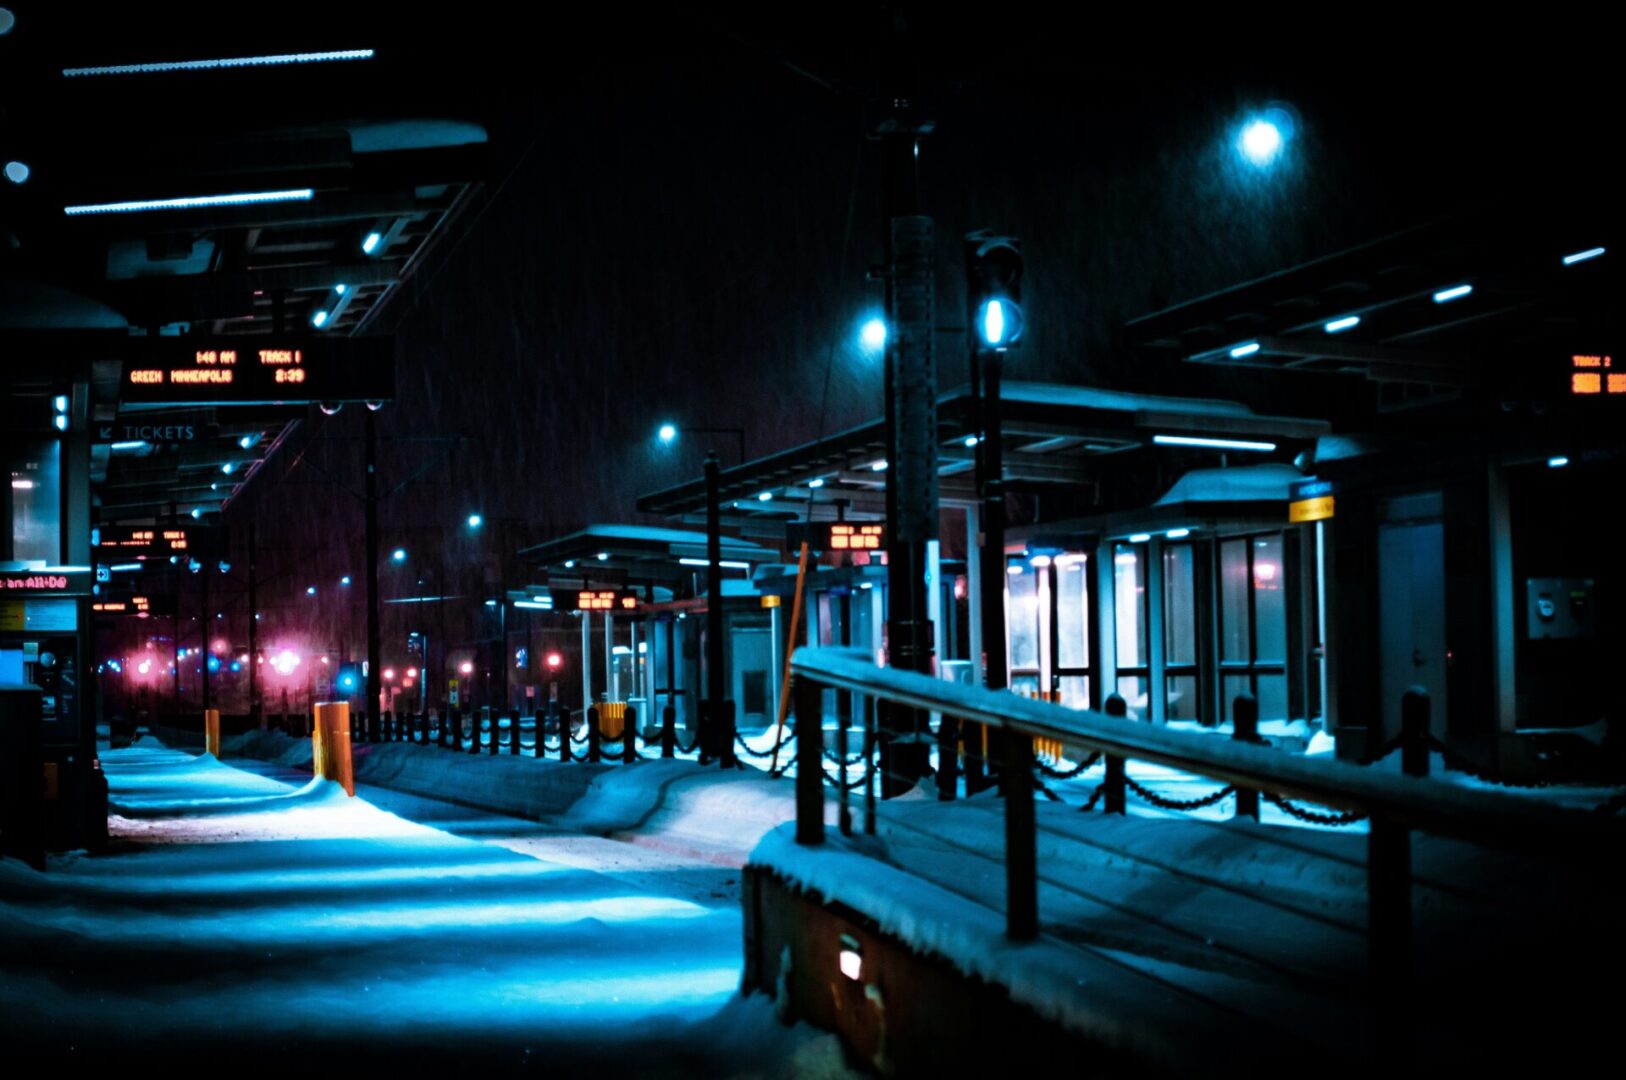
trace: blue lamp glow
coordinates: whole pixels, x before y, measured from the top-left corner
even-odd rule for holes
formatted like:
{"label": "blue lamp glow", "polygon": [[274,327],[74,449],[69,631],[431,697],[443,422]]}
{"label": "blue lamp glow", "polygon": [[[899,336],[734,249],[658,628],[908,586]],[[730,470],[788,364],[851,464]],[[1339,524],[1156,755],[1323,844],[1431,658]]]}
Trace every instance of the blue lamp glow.
{"label": "blue lamp glow", "polygon": [[664,444],[669,445],[674,442],[678,434],[678,429],[673,423],[663,423],[658,430],[658,438]]}
{"label": "blue lamp glow", "polygon": [[884,349],[888,335],[888,330],[885,321],[879,317],[873,317],[864,322],[860,330],[860,343],[864,349],[870,352],[878,352]]}
{"label": "blue lamp glow", "polygon": [[406,555],[405,549],[397,548],[392,553],[391,557],[394,562],[399,563],[404,562]]}
{"label": "blue lamp glow", "polygon": [[1245,160],[1256,168],[1267,168],[1279,159],[1287,144],[1296,133],[1296,122],[1293,112],[1285,106],[1274,105],[1242,124],[1237,140],[1237,150]]}
{"label": "blue lamp glow", "polygon": [[467,524],[470,529],[478,529],[483,523],[483,519],[481,515],[477,514],[470,514],[467,519]]}
{"label": "blue lamp glow", "polygon": [[315,196],[312,188],[273,191],[234,193],[215,195],[181,197],[165,199],[123,201],[107,203],[64,206],[64,215],[71,216],[185,209],[295,201],[309,201]]}
{"label": "blue lamp glow", "polygon": [[27,181],[31,173],[29,166],[21,161],[12,160],[7,162],[4,168],[4,174],[7,180],[15,184],[21,184]]}
{"label": "blue lamp glow", "polygon": [[1448,302],[1465,297],[1471,294],[1474,286],[1467,284],[1462,284],[1437,291],[1433,295],[1433,301],[1438,304]]}
{"label": "blue lamp glow", "polygon": [[378,251],[383,239],[382,234],[376,231],[370,231],[363,240],[361,246],[364,254],[371,255]]}
{"label": "blue lamp glow", "polygon": [[1330,334],[1336,334],[1355,327],[1359,325],[1361,321],[1360,317],[1352,315],[1332,320],[1326,323],[1324,327],[1325,331]]}

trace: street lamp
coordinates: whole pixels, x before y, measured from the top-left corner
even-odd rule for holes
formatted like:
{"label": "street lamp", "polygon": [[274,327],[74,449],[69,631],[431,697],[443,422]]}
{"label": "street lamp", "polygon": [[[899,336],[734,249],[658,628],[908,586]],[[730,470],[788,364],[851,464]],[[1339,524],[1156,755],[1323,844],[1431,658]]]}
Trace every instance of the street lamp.
{"label": "street lamp", "polygon": [[1257,168],[1267,168],[1275,162],[1296,133],[1297,122],[1292,110],[1285,105],[1275,104],[1243,122],[1237,137],[1237,149],[1244,159]]}
{"label": "street lamp", "polygon": [[480,528],[483,523],[483,518],[480,514],[477,513],[468,515],[467,522],[469,529],[476,530]]}
{"label": "street lamp", "polygon": [[668,422],[661,424],[657,430],[657,438],[663,446],[671,446],[676,442],[680,433],[701,434],[734,434],[738,441],[739,460],[742,465],[746,459],[745,434],[744,429],[739,427],[719,427],[681,426]]}
{"label": "street lamp", "polygon": [[859,335],[860,344],[865,351],[871,354],[878,354],[884,350],[888,335],[887,323],[881,317],[877,316],[869,319],[862,324]]}

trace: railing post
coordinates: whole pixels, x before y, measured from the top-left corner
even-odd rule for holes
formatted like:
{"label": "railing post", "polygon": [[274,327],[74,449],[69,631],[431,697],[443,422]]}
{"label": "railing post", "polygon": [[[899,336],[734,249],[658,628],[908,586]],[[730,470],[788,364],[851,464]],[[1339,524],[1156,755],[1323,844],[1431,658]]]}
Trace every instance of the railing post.
{"label": "railing post", "polygon": [[567,707],[561,705],[558,710],[558,726],[561,744],[561,761],[567,763],[572,760],[571,727],[571,710]]}
{"label": "railing post", "polygon": [[471,711],[469,719],[470,735],[470,741],[469,754],[477,755],[482,751],[481,740],[484,723],[489,714],[489,707],[483,706],[477,711]]}
{"label": "railing post", "polygon": [[[1249,693],[1243,692],[1234,698],[1232,706],[1233,732],[1232,737],[1234,741],[1253,744],[1259,743],[1258,728],[1258,701]],[[1235,794],[1235,816],[1258,821],[1260,817],[1260,796],[1258,790],[1237,786]]]}
{"label": "railing post", "polygon": [[843,695],[838,693],[838,720],[837,743],[838,765],[838,828],[842,835],[849,836],[853,833],[848,784],[848,762],[850,738],[852,694],[847,693],[843,702]]}
{"label": "railing post", "polygon": [[1427,778],[1429,772],[1430,722],[1431,703],[1427,690],[1420,686],[1413,686],[1404,693],[1401,705],[1401,741],[1402,767],[1404,775]]}
{"label": "railing post", "polygon": [[721,741],[720,762],[722,768],[734,768],[737,764],[735,737],[737,724],[736,713],[736,702],[725,699],[718,703],[720,712],[717,718],[720,733],[718,737]]}
{"label": "railing post", "polygon": [[588,708],[586,719],[588,743],[588,750],[587,761],[595,763],[600,762],[600,750],[599,709],[596,705]]}
{"label": "railing post", "polygon": [[510,756],[519,756],[522,751],[522,735],[522,718],[520,709],[513,709],[510,715]]}
{"label": "railing post", "polygon": [[1003,749],[1007,902],[1007,936],[1019,941],[1033,939],[1038,933],[1036,845],[1032,737],[1022,732],[1008,728],[1004,730]]}
{"label": "railing post", "polygon": [[[1127,806],[1127,793],[1125,761],[1121,756],[1107,755],[1105,759],[1103,810],[1108,813],[1126,814]],[[1105,698],[1103,709],[1106,715],[1127,719],[1127,703],[1121,695],[1114,693]]]}
{"label": "railing post", "polygon": [[937,738],[938,759],[937,784],[937,796],[940,801],[953,801],[957,795],[959,769],[958,764],[959,720],[946,714],[940,714]]}
{"label": "railing post", "polygon": [[796,842],[805,846],[824,843],[822,713],[822,686],[803,676],[795,675],[793,687],[795,709],[796,757]]}
{"label": "railing post", "polygon": [[664,707],[662,717],[661,744],[661,758],[674,758],[676,754],[676,733],[675,729],[676,717],[675,706],[669,703]]}
{"label": "railing post", "polygon": [[637,743],[637,716],[635,707],[629,704],[625,708],[623,719],[623,738],[624,742],[623,759],[624,763],[633,763],[638,760]]}
{"label": "railing post", "polygon": [[877,791],[879,766],[877,762],[876,747],[877,735],[876,698],[868,694],[864,698],[864,764],[866,768],[864,833],[875,836],[877,820]]}
{"label": "railing post", "polygon": [[500,752],[500,712],[495,713],[488,707],[482,707],[482,718],[489,731],[489,754],[496,757]]}

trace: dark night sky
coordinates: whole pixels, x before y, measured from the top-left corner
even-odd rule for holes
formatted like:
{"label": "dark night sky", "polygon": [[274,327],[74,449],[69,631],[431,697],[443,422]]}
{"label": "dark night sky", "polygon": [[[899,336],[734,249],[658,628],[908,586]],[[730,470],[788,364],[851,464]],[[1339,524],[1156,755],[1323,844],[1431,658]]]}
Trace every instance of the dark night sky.
{"label": "dark night sky", "polygon": [[[453,97],[477,101],[492,135],[493,173],[482,199],[384,316],[399,337],[399,399],[378,415],[385,437],[467,434],[449,455],[426,441],[391,442],[385,450],[384,487],[431,467],[382,510],[384,544],[415,541],[407,529],[448,529],[447,559],[473,582],[481,553],[518,547],[490,530],[476,542],[459,528],[467,512],[523,519],[514,533],[531,543],[597,521],[634,521],[637,495],[698,476],[704,442],[661,450],[652,436],[658,422],[745,426],[753,457],[877,416],[882,369],[855,346],[859,317],[880,306],[880,287],[864,279],[880,253],[878,150],[862,137],[879,48],[859,55],[833,14],[826,23],[786,28],[685,16],[639,25],[629,40],[598,29],[548,41],[545,57],[524,53],[513,68],[464,52]],[[927,27],[920,96],[939,123],[920,156],[924,209],[938,220],[940,321],[960,321],[959,235],[985,225],[1023,237],[1030,333],[1008,376],[1186,393],[1194,373],[1132,356],[1113,343],[1125,319],[1364,240],[1546,174],[1528,147],[1532,131],[1555,150],[1583,137],[1594,119],[1586,89],[1492,64],[1421,75],[1402,59],[1301,64],[1291,72],[1186,70],[1169,58],[1093,63],[1040,31],[983,57],[963,27]],[[324,472],[360,488],[360,417],[350,410],[333,419],[314,414],[289,450],[226,515],[231,523],[257,512],[264,543],[301,562],[284,584],[300,624],[309,625],[301,574],[322,581],[361,571],[361,506],[324,479]],[[1294,106],[1301,122],[1287,162],[1263,180],[1239,168],[1232,139],[1247,112],[1275,99]],[[1298,383],[1293,411],[1316,413],[1334,387]],[[963,351],[940,350],[941,385],[963,382]],[[385,564],[384,596],[402,595],[412,583]],[[1218,388],[1237,397],[1269,392],[1256,383]],[[791,65],[839,85],[829,90]]]}

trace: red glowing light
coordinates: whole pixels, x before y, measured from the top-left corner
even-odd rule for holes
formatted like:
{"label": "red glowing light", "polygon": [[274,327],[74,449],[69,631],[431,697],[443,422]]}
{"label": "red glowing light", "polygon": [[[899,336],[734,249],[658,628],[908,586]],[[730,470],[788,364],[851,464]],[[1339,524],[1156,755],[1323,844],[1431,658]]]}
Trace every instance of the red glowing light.
{"label": "red glowing light", "polygon": [[562,664],[562,656],[558,653],[549,653],[546,658],[546,664],[551,669],[558,669]]}

